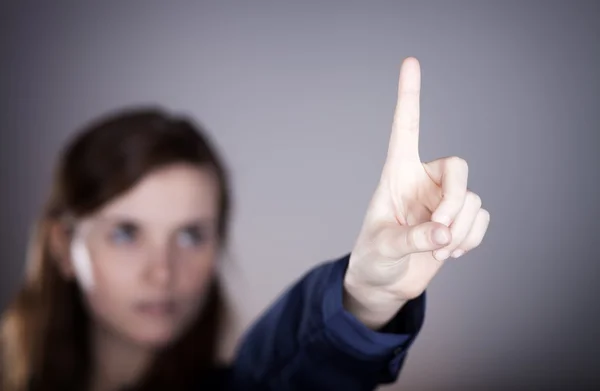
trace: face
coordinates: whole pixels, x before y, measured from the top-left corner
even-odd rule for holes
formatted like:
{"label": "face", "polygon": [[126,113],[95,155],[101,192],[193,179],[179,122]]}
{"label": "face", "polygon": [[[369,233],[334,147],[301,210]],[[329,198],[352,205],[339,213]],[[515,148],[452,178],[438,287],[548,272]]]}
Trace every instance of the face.
{"label": "face", "polygon": [[100,325],[135,343],[151,347],[160,347],[172,342],[194,320],[201,308],[213,274],[218,251],[217,221],[218,211],[218,186],[211,170],[183,165],[174,165],[149,174],[131,190],[77,225],[71,248],[71,260],[74,272],[93,318]]}

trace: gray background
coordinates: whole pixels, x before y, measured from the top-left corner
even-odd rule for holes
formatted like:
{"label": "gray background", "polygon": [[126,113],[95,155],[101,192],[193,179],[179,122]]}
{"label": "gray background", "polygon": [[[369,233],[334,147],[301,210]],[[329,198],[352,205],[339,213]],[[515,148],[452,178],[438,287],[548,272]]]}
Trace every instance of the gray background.
{"label": "gray background", "polygon": [[233,171],[236,208],[228,282],[240,315],[231,342],[287,286],[309,267],[350,251],[385,158],[401,60],[412,54],[421,60],[423,80],[421,156],[426,160],[449,155],[463,156],[470,164],[470,188],[482,195],[484,206],[491,211],[492,223],[482,247],[459,260],[451,260],[431,285],[425,327],[412,348],[396,389],[411,390],[561,388],[577,389],[600,384],[598,315],[598,160],[600,112],[600,1],[480,1],[334,2],[133,2],[15,2],[0,6],[1,98],[0,309],[4,307],[20,282],[28,230],[47,193],[51,169],[58,148],[84,121],[124,104],[155,103],[192,115],[209,129]]}

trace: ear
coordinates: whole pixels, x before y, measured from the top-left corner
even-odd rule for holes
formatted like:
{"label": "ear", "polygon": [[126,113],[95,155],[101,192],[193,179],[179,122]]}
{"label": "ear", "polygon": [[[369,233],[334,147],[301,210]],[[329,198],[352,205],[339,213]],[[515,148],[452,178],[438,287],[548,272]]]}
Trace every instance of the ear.
{"label": "ear", "polygon": [[73,279],[75,275],[70,252],[70,246],[71,236],[67,225],[63,222],[54,222],[50,224],[49,235],[49,240],[50,250],[52,257],[51,257],[62,276],[68,280]]}

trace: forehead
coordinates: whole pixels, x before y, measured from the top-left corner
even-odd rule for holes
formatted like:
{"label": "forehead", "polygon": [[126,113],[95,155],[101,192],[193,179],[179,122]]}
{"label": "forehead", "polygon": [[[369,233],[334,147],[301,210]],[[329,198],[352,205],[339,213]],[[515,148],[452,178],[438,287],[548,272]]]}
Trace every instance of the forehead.
{"label": "forehead", "polygon": [[102,208],[97,215],[102,218],[130,218],[142,223],[171,224],[176,224],[194,219],[215,219],[218,212],[218,184],[214,173],[211,169],[182,164],[173,164],[150,173],[131,189]]}

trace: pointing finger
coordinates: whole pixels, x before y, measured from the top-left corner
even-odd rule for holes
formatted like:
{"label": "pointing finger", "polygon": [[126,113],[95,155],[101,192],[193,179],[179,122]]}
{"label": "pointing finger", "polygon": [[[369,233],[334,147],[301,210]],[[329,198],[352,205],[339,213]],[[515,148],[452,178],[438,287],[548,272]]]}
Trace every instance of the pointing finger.
{"label": "pointing finger", "polygon": [[400,73],[398,91],[398,100],[394,115],[392,130],[388,152],[388,159],[395,163],[406,159],[419,161],[418,141],[419,137],[420,107],[420,92],[421,78],[420,65],[417,59],[413,57],[409,57],[403,61]]}

